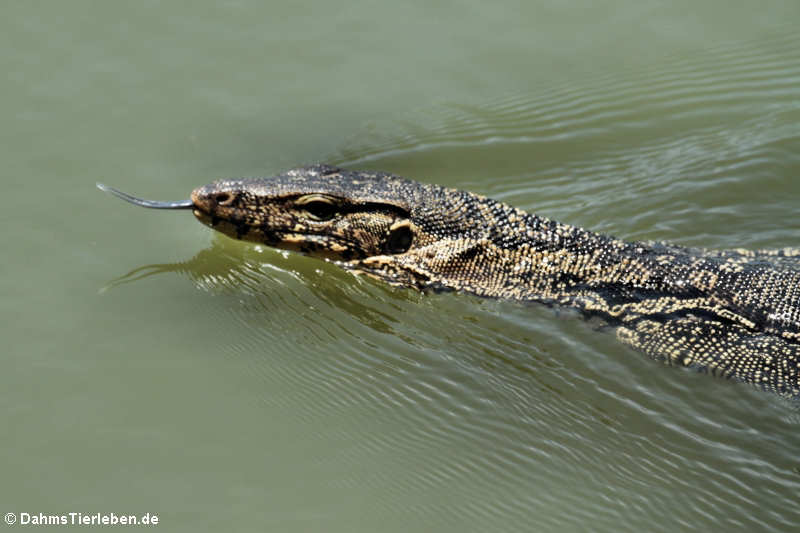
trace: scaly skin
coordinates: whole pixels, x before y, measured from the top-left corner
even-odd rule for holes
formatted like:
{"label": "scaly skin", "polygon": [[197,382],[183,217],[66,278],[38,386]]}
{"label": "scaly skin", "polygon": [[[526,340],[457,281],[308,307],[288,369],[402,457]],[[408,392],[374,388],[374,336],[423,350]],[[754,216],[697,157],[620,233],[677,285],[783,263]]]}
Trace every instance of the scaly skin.
{"label": "scaly skin", "polygon": [[709,251],[649,242],[626,242],[541,218],[479,195],[416,182],[384,173],[349,171],[321,165],[295,169],[269,179],[220,180],[192,192],[195,217],[229,236],[335,260],[341,267],[399,285],[419,289],[460,290],[481,296],[539,302],[575,309],[614,328],[619,340],[657,359],[740,380],[788,397],[800,398],[800,250],[758,251]]}

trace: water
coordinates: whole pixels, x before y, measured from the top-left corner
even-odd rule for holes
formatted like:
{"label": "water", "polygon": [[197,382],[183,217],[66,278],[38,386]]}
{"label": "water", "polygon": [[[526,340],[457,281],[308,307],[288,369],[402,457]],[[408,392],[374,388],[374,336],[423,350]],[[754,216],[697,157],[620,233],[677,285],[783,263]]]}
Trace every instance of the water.
{"label": "water", "polygon": [[800,521],[800,414],[795,406],[751,388],[660,365],[624,347],[567,313],[455,294],[424,295],[357,278],[323,262],[231,241],[208,231],[186,213],[142,211],[93,189],[100,180],[144,197],[183,199],[193,187],[220,177],[263,175],[315,160],[379,170],[486,194],[549,217],[629,239],[658,239],[711,248],[796,246],[800,200],[800,5],[792,2],[615,2],[353,3],[345,6],[317,1],[277,5],[244,2],[24,3],[3,6],[0,18],[3,188],[0,299],[2,450],[1,512],[158,514],[164,531],[794,531]]}

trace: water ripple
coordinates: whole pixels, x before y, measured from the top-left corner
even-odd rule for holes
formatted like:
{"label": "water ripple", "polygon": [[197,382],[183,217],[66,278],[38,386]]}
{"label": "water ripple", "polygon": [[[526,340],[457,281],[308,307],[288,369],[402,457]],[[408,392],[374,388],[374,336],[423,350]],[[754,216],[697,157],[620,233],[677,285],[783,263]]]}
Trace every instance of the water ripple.
{"label": "water ripple", "polygon": [[[122,281],[161,272],[180,272],[210,297],[200,312],[219,317],[218,350],[261,384],[257,402],[290,414],[308,464],[336,489],[368,488],[375,511],[385,519],[409,521],[433,530],[464,522],[488,532],[499,518],[521,531],[596,528],[640,530],[717,529],[788,530],[800,522],[800,463],[797,458],[799,417],[777,399],[743,386],[647,360],[567,313],[507,302],[482,301],[465,295],[424,295],[379,285],[318,261],[216,238],[210,249],[181,264],[149,266]],[[780,168],[799,164],[800,34],[787,33],[756,43],[716,47],[699,56],[670,58],[648,70],[547,87],[480,106],[448,104],[367,129],[345,143],[331,159],[346,166],[371,165],[389,170],[416,162],[423,169],[432,160],[452,161],[447,176],[464,176],[452,185],[477,190],[560,219],[633,238],[671,238],[707,246],[788,245],[797,228],[777,221],[797,220],[797,199]]]}

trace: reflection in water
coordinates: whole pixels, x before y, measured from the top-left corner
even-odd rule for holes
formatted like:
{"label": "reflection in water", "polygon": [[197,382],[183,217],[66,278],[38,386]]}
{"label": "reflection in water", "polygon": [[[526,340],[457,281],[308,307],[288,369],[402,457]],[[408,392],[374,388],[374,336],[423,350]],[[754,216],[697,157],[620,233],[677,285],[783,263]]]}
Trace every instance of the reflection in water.
{"label": "reflection in water", "polygon": [[248,247],[213,232],[212,245],[198,253],[189,260],[171,263],[143,265],[109,282],[105,289],[110,289],[116,286],[139,281],[152,276],[165,273],[176,273],[187,276],[200,288],[209,291],[246,287],[253,284],[254,265],[262,261],[254,261],[261,252],[261,247]]}
{"label": "reflection in water", "polygon": [[[289,291],[289,296],[299,297],[299,294],[291,294],[292,287],[298,285],[309,289],[310,296],[362,320],[377,331],[392,334],[391,323],[397,320],[374,304],[376,295],[391,293],[391,300],[415,302],[422,296],[414,292],[391,288],[365,278],[361,278],[318,260],[283,251],[233,240],[215,232],[212,236],[212,245],[186,261],[145,265],[138,267],[108,283],[101,291],[105,291],[121,285],[138,282],[156,275],[174,273],[187,277],[200,289],[210,293],[245,295],[250,296],[267,316],[285,316],[285,292]],[[291,263],[291,268],[280,267],[280,259]],[[335,278],[331,283],[323,277]],[[314,307],[310,300],[306,305]]]}

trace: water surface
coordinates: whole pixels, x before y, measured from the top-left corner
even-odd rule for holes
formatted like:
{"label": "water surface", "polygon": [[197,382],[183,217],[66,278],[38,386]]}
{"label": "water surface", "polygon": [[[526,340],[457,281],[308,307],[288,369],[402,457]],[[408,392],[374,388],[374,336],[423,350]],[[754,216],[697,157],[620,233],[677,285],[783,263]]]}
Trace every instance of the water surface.
{"label": "water surface", "polygon": [[457,294],[429,295],[387,287],[315,260],[229,240],[211,233],[186,213],[144,211],[94,191],[97,180],[152,199],[178,200],[196,186],[221,177],[267,175],[310,161],[381,170],[488,195],[554,219],[629,239],[656,239],[709,248],[799,246],[800,194],[800,5],[788,2],[555,2],[335,4],[313,1],[282,6],[245,2],[175,4],[75,2],[5,6],[0,20],[3,184],[2,234],[0,419],[4,426],[0,512],[157,513],[168,531],[793,531],[800,522],[800,414],[797,407],[755,389],[654,363],[566,312]]}

